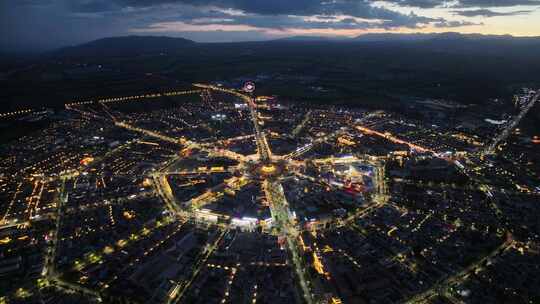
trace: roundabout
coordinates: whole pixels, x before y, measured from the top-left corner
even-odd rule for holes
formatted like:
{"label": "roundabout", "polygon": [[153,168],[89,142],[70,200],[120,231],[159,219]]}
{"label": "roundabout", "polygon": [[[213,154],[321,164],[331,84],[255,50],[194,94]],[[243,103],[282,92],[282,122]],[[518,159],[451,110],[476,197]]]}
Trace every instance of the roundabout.
{"label": "roundabout", "polygon": [[[254,138],[256,149],[255,154],[242,155],[225,149],[192,143],[189,147],[191,155],[197,158],[205,157],[211,164],[213,159],[223,158],[233,162],[228,166],[200,167],[177,172],[184,160],[180,157],[159,170],[160,179],[155,179],[156,192],[160,193],[171,208],[171,212],[181,218],[192,219],[198,223],[227,225],[240,222],[244,218],[254,219],[245,227],[236,225],[234,227],[253,231],[257,228],[263,232],[286,238],[292,233],[295,240],[300,231],[343,226],[364,209],[384,205],[387,199],[384,177],[384,160],[370,157],[365,155],[337,157],[305,160],[300,156],[321,143],[316,140],[287,154],[277,156],[271,151],[266,134],[260,126],[258,110],[252,98],[239,92],[206,85],[196,85],[203,88],[225,92],[240,97],[250,109],[250,119],[253,124]],[[305,212],[297,208],[303,205],[295,200],[290,204],[283,189],[283,183],[299,185],[294,187],[304,187],[304,191],[321,191],[330,192],[335,191],[348,193],[348,201],[356,203],[341,206],[344,213],[319,220],[313,220],[320,216],[316,212],[309,215],[298,217]],[[187,200],[180,190],[174,191],[178,183],[170,180],[170,176],[184,175],[189,180],[206,175],[223,174],[222,182],[210,185],[201,193]],[[240,194],[245,187],[254,187],[258,189],[253,193],[261,198],[255,208],[246,209],[243,214],[237,215],[231,209],[241,208],[241,203],[230,198]],[[338,136],[343,130],[324,136],[325,140]],[[182,179],[179,185],[183,185],[187,182]]]}
{"label": "roundabout", "polygon": [[284,161],[278,161],[280,160],[272,162],[265,162],[250,164],[247,165],[248,168],[246,173],[254,178],[259,180],[272,179],[279,179],[285,177],[288,173],[287,163]]}

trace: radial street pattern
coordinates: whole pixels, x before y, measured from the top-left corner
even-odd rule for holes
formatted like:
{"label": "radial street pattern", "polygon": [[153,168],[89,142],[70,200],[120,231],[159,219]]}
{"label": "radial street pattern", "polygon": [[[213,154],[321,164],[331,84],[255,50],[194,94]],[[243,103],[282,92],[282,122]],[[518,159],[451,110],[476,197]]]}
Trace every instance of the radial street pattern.
{"label": "radial street pattern", "polygon": [[[511,121],[488,138],[482,138],[380,111],[288,103],[210,84],[195,84],[196,89],[101,99],[67,104],[65,117],[35,136],[29,136],[7,148],[13,156],[2,159],[2,164],[15,163],[8,179],[2,177],[2,204],[0,248],[8,254],[1,269],[8,272],[25,263],[38,265],[27,275],[36,277],[7,295],[8,303],[38,303],[60,298],[60,303],[316,303],[462,303],[481,296],[474,291],[485,285],[493,288],[493,276],[499,272],[509,276],[516,270],[505,262],[516,259],[531,266],[538,256],[539,240],[527,233],[528,201],[537,201],[538,193],[517,177],[516,171],[531,177],[536,173],[525,170],[518,159],[512,159],[516,172],[497,165],[507,162],[505,150],[523,117],[534,107],[539,95],[532,90],[519,95],[520,105]],[[510,283],[504,293],[509,299],[524,291]],[[513,200],[525,206],[520,217],[514,217]],[[534,268],[526,268],[522,274],[531,280]],[[42,141],[54,138],[54,145],[45,145]],[[31,147],[20,157],[18,153],[27,146]]]}

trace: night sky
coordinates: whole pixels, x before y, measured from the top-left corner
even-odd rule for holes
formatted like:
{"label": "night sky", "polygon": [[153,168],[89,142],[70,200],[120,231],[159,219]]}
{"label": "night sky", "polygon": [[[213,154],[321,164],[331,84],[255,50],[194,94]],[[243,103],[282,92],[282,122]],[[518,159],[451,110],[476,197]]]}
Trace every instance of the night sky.
{"label": "night sky", "polygon": [[450,32],[493,34],[509,34],[517,36],[540,36],[540,0],[461,0],[457,1],[415,0],[365,1],[355,0],[144,0],[0,0],[0,50],[19,51],[33,51],[49,49],[76,44],[104,37],[127,35],[162,35],[186,38],[201,42],[245,41],[264,40],[299,35],[336,36],[351,37],[370,32]]}

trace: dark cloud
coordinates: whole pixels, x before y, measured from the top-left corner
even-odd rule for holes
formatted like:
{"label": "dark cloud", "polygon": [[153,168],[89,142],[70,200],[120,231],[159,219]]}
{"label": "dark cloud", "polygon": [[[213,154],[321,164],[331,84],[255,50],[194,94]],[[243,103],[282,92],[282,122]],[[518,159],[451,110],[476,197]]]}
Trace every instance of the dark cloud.
{"label": "dark cloud", "polygon": [[446,5],[447,1],[435,0],[386,0],[386,3],[387,2],[395,4],[402,6],[408,6],[422,8],[432,8]]}
{"label": "dark cloud", "polygon": [[425,24],[442,21],[440,19],[436,19],[418,16],[414,14],[404,15],[394,15],[392,18],[369,21],[369,19],[358,19],[354,17],[340,18],[333,16],[322,16],[316,15],[311,17],[291,15],[269,15],[247,14],[235,16],[224,14],[220,15],[214,15],[213,18],[192,19],[180,20],[189,24],[207,25],[211,24],[232,25],[247,25],[259,28],[285,30],[289,28],[302,29],[356,29],[385,28],[402,27],[417,28]]}
{"label": "dark cloud", "polygon": [[540,5],[540,0],[459,0],[455,1],[447,0],[382,0],[389,3],[397,4],[401,6],[407,6],[421,8],[449,7],[471,7],[480,7],[484,8],[491,7],[511,7],[521,5],[527,5],[529,6]]}
{"label": "dark cloud", "polygon": [[478,9],[474,10],[468,10],[454,11],[452,12],[456,15],[467,17],[474,17],[478,16],[485,17],[509,16],[528,14],[534,11],[535,10],[522,10],[518,11],[502,12],[498,12],[487,9]]}
{"label": "dark cloud", "polygon": [[[83,1],[79,0],[74,2],[74,8],[80,7],[81,10],[92,9],[96,11],[107,11],[112,5],[120,7],[148,7],[167,4],[181,4],[202,7],[207,7],[211,6],[225,8],[230,8],[252,13],[267,15],[294,14],[312,14],[320,10],[322,1],[316,0],[224,0],[93,0]],[[365,2],[360,0],[359,3]]]}
{"label": "dark cloud", "polygon": [[[91,11],[97,12],[108,11],[115,7],[149,7],[170,4],[180,4],[198,7],[213,7],[238,10],[248,13],[260,15],[269,15],[273,16],[282,15],[299,15],[303,16],[318,15],[347,15],[360,18],[379,19],[390,19],[402,14],[383,8],[371,6],[374,1],[362,0],[257,0],[143,0],[92,0],[82,1],[72,1],[73,10],[86,12]],[[430,1],[428,0],[418,0],[421,1]]]}
{"label": "dark cloud", "polygon": [[479,25],[483,25],[483,23],[477,23],[465,21],[450,21],[443,20],[433,23],[433,27],[434,26],[438,28],[446,28],[457,27],[468,26]]}
{"label": "dark cloud", "polygon": [[[343,15],[370,20],[382,20],[381,26],[385,28],[401,26],[415,28],[420,24],[438,21],[435,19],[428,18],[413,14],[404,14],[384,8],[372,6],[373,1],[361,0],[270,0],[147,0],[95,0],[85,2],[76,6],[72,5],[76,11],[85,12],[93,11],[98,12],[106,12],[115,7],[129,7],[138,9],[156,7],[167,5],[178,5],[177,10],[178,14],[177,21],[189,22],[193,19],[206,17],[211,18],[226,18],[215,13],[217,9],[231,9],[243,12],[245,16],[233,16],[233,24],[244,24],[258,27],[273,28],[284,28],[288,27],[305,28],[365,28],[372,27],[373,23],[351,21],[307,22],[293,16],[318,16],[321,20],[326,17],[330,20],[337,15]],[[196,16],[199,11],[193,8],[204,9],[204,13]],[[431,1],[429,0],[416,0],[420,1]]]}
{"label": "dark cloud", "polygon": [[41,50],[81,43],[106,36],[123,35],[135,24],[128,19],[120,19],[100,17],[96,15],[75,13],[69,10],[64,1],[24,1],[24,3],[16,1],[6,1],[0,0],[0,50]]}
{"label": "dark cloud", "polygon": [[[0,0],[0,46],[13,45],[28,47],[47,47],[78,43],[107,36],[122,35],[160,28],[160,24],[176,24],[174,34],[183,33],[182,24],[189,25],[190,37],[196,40],[197,26],[214,25],[234,25],[235,30],[245,25],[254,31],[245,34],[247,39],[264,37],[266,30],[310,29],[314,30],[327,29],[333,30],[354,29],[385,29],[406,28],[417,29],[432,25],[438,27],[453,27],[469,25],[462,21],[448,21],[442,18],[432,18],[421,16],[421,9],[448,5],[445,1],[429,0],[386,0],[400,6],[420,7],[413,13],[405,14],[388,8],[372,5],[376,0],[20,0],[16,1]],[[229,32],[231,39],[240,39],[242,31]],[[205,32],[200,35],[204,39],[216,36]],[[511,2],[530,2],[535,0],[507,0]],[[474,0],[460,0],[467,5]]]}
{"label": "dark cloud", "polygon": [[360,22],[350,18],[339,20],[321,19],[323,20],[306,20],[302,17],[281,15],[275,16],[247,15],[230,18],[226,18],[214,20],[210,19],[206,20],[198,20],[186,21],[190,24],[207,25],[211,24],[230,25],[246,25],[264,29],[272,29],[285,30],[289,28],[302,29],[349,29],[370,28],[374,26],[374,24],[369,22]]}
{"label": "dark cloud", "polygon": [[67,7],[70,11],[82,13],[99,13],[115,11],[121,10],[124,6],[114,1],[102,0],[92,0],[86,1],[65,1]]}
{"label": "dark cloud", "polygon": [[460,0],[456,7],[511,7],[519,5],[529,5],[533,6],[536,5],[540,5],[540,0]]}

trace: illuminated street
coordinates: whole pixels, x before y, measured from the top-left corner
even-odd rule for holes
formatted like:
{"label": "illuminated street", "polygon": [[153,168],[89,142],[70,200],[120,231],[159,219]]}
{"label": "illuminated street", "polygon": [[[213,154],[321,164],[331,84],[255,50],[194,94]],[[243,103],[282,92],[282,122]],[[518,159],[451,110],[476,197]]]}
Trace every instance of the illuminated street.
{"label": "illuminated street", "polygon": [[[289,103],[255,95],[254,83],[248,91],[198,83],[191,89],[74,102],[64,105],[66,118],[6,149],[14,156],[2,158],[2,168],[14,178],[2,174],[2,207],[0,247],[11,255],[2,264],[6,275],[28,263],[37,265],[26,270],[35,280],[0,298],[5,303],[23,303],[27,299],[64,299],[78,303],[115,303],[130,300],[139,303],[467,303],[467,298],[482,286],[490,286],[489,274],[518,256],[526,263],[538,255],[538,238],[529,236],[515,223],[520,221],[508,200],[537,201],[540,191],[529,180],[518,179],[515,171],[520,168],[534,176],[521,159],[506,154],[505,146],[515,134],[518,125],[540,96],[531,90],[515,97],[522,101],[511,121],[492,130],[492,136],[482,138],[449,127],[445,129],[386,112]],[[498,157],[507,157],[512,166],[497,166]],[[149,111],[132,111],[133,104],[148,106]],[[156,105],[163,99],[175,101],[173,106]]]}

